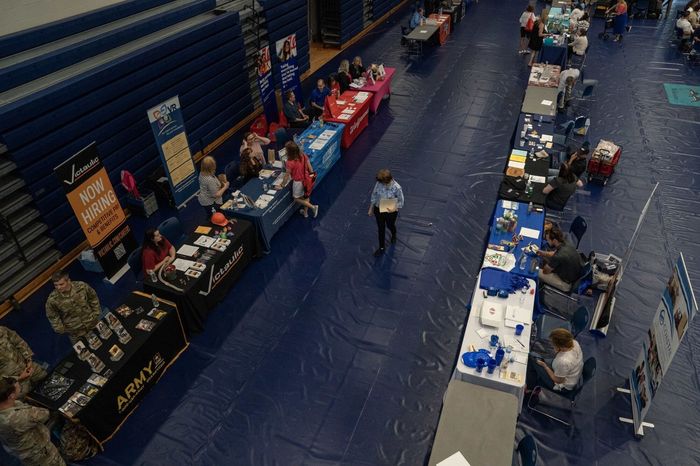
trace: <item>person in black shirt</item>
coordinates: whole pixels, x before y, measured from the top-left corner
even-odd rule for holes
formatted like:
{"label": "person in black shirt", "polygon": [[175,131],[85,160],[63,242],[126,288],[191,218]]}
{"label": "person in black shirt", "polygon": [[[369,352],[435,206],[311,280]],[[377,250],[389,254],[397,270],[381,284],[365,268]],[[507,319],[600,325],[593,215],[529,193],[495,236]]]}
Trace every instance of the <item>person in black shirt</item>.
{"label": "person in black shirt", "polygon": [[305,128],[309,125],[310,121],[309,117],[306,115],[296,101],[295,95],[292,90],[288,90],[285,95],[286,99],[284,105],[283,111],[290,127],[295,128]]}
{"label": "person in black shirt", "polygon": [[551,251],[547,251],[540,249],[537,254],[544,259],[544,265],[539,272],[539,280],[564,292],[569,292],[573,283],[581,276],[582,270],[581,257],[577,250],[572,246],[564,242],[564,235],[559,228],[553,228],[545,232],[545,240],[555,249]]}
{"label": "person in black shirt", "polygon": [[[566,161],[560,161],[560,164],[567,163],[571,171],[576,177],[577,179],[581,179],[587,168],[588,161],[587,156],[589,153],[589,148],[588,143],[586,143],[576,151],[568,155]],[[550,179],[557,177],[559,173],[559,169],[549,169],[549,175]]]}
{"label": "person in black shirt", "polygon": [[546,195],[545,202],[546,207],[558,211],[562,211],[571,195],[575,192],[577,187],[583,186],[583,182],[577,179],[567,163],[563,163],[560,167],[559,172],[557,177],[549,180],[548,184],[544,187],[542,192]]}
{"label": "person in black shirt", "polygon": [[361,77],[365,71],[365,68],[362,63],[361,57],[357,56],[353,60],[352,64],[350,66],[350,74],[353,80]]}

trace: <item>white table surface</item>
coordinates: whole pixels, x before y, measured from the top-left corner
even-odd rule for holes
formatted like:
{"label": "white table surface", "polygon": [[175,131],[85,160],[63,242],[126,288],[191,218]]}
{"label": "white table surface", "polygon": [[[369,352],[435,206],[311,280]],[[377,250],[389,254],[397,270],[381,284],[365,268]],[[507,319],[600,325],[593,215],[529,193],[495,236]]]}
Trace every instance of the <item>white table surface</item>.
{"label": "white table surface", "polygon": [[[479,275],[472,300],[471,310],[464,334],[453,378],[513,394],[518,400],[521,408],[524,396],[527,361],[526,357],[529,353],[529,343],[532,326],[532,314],[534,307],[536,288],[535,280],[528,279],[531,288],[524,294],[518,291],[507,298],[499,298],[495,296],[484,297],[485,290],[479,288],[481,273]],[[461,355],[472,350],[470,348],[473,344],[474,350],[485,349],[490,350],[493,358],[495,354],[495,349],[489,346],[490,335],[499,334],[499,341],[503,341],[504,337],[511,339],[517,339],[522,345],[515,341],[512,347],[513,353],[520,353],[525,356],[525,363],[516,362],[510,363],[505,372],[518,374],[521,380],[512,380],[508,378],[501,378],[501,368],[496,368],[493,374],[488,374],[485,366],[482,373],[478,373],[475,368],[470,368],[463,364]],[[499,327],[491,327],[483,326],[480,322],[480,314],[482,303],[486,300],[502,303],[528,309],[530,318],[521,335],[516,337],[514,328],[506,327],[503,321]],[[486,337],[482,339],[476,332],[482,328],[487,331]]]}

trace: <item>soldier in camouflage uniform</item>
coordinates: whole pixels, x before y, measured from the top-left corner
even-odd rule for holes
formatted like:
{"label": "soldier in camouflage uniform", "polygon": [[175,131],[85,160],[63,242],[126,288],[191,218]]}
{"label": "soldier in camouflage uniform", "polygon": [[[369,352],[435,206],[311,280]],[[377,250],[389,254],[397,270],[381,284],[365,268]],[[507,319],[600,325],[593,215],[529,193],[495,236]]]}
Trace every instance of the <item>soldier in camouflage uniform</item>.
{"label": "soldier in camouflage uniform", "polygon": [[22,461],[24,466],[65,466],[65,463],[55,446],[51,443],[49,430],[44,423],[49,419],[49,411],[43,408],[33,407],[16,400],[20,392],[19,384],[4,377],[0,382],[0,440],[3,446]]}
{"label": "soldier in camouflage uniform", "polygon": [[26,342],[13,331],[0,325],[0,377],[11,377],[15,379],[20,383],[21,389],[21,396],[25,395],[39,382],[45,378],[47,374],[43,368],[32,361],[33,352],[29,347]]}
{"label": "soldier in camouflage uniform", "polygon": [[54,330],[60,334],[67,333],[73,344],[81,337],[85,335],[94,328],[100,317],[101,307],[95,290],[85,283],[77,281],[72,282],[66,271],[60,271],[53,274],[52,279],[55,289],[49,296],[46,305],[46,315]]}

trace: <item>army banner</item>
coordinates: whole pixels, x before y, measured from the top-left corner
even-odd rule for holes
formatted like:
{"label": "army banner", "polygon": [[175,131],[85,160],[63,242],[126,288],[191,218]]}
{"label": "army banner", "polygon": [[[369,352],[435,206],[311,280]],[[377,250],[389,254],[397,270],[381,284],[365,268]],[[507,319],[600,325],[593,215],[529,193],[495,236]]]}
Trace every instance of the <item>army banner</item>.
{"label": "army banner", "polygon": [[55,174],[60,180],[70,204],[86,237],[107,277],[114,277],[125,266],[128,256],[138,246],[129,225],[125,222],[125,215],[106,171],[99,158],[96,144],[94,142],[54,169]]}

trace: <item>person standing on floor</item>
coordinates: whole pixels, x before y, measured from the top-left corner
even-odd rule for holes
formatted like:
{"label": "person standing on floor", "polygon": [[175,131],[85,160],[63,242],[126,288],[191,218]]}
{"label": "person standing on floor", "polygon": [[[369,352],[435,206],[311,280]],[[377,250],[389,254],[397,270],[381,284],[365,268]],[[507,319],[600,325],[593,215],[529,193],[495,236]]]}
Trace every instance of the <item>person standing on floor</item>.
{"label": "person standing on floor", "polygon": [[0,326],[0,377],[12,377],[20,384],[22,397],[42,380],[47,376],[46,371],[40,366],[32,360],[33,352],[26,342],[14,331],[4,326]]}
{"label": "person standing on floor", "polygon": [[545,22],[544,18],[546,10],[544,10],[541,16],[535,19],[532,30],[529,37],[529,48],[532,52],[528,66],[532,66],[538,58],[538,54],[542,48],[544,39],[546,37],[545,26]]}
{"label": "person standing on floor", "polygon": [[528,48],[529,37],[531,33],[534,26],[535,20],[534,8],[532,5],[528,5],[525,10],[521,15],[519,20],[520,26],[520,45],[518,53],[521,54],[527,54],[532,52]]}
{"label": "person standing on floor", "polygon": [[627,4],[625,0],[618,0],[616,4],[609,8],[606,12],[606,14],[610,14],[613,10],[616,15],[613,22],[613,32],[616,36],[614,41],[621,41],[624,33],[626,29],[628,19],[627,8],[628,10]]}
{"label": "person standing on floor", "polygon": [[66,271],[61,270],[52,274],[52,280],[55,290],[50,293],[46,303],[46,315],[55,332],[61,334],[67,333],[73,345],[80,337],[84,336],[96,326],[101,314],[101,306],[95,290],[84,282],[78,281],[73,282]]}
{"label": "person standing on floor", "polygon": [[49,419],[49,411],[43,408],[30,406],[18,400],[21,391],[19,383],[9,378],[0,378],[0,440],[7,451],[20,459],[25,466],[65,466],[65,462],[57,449],[51,441],[51,433],[45,424]]}
{"label": "person standing on floor", "polygon": [[216,176],[216,162],[214,158],[210,156],[205,156],[200,165],[200,173],[198,178],[200,189],[198,196],[198,200],[204,211],[207,219],[213,214],[212,209],[216,210],[223,202],[222,196],[225,194],[229,187],[229,182],[226,180],[224,181]]}
{"label": "person standing on floor", "polygon": [[397,240],[396,222],[398,215],[398,211],[404,206],[404,195],[401,187],[393,178],[391,172],[387,169],[382,169],[377,172],[375,185],[371,197],[371,201],[368,212],[369,216],[375,215],[378,229],[379,247],[374,253],[375,258],[381,256],[385,251],[385,231],[387,227],[391,233],[391,244],[395,244]]}
{"label": "person standing on floor", "polygon": [[313,217],[316,218],[318,214],[319,206],[311,203],[310,196],[313,186],[313,181],[316,174],[311,165],[307,156],[303,154],[296,143],[292,141],[288,141],[285,145],[287,156],[286,169],[292,180],[292,194],[296,203],[302,206],[300,212],[303,217],[308,217],[308,208],[312,209]]}

